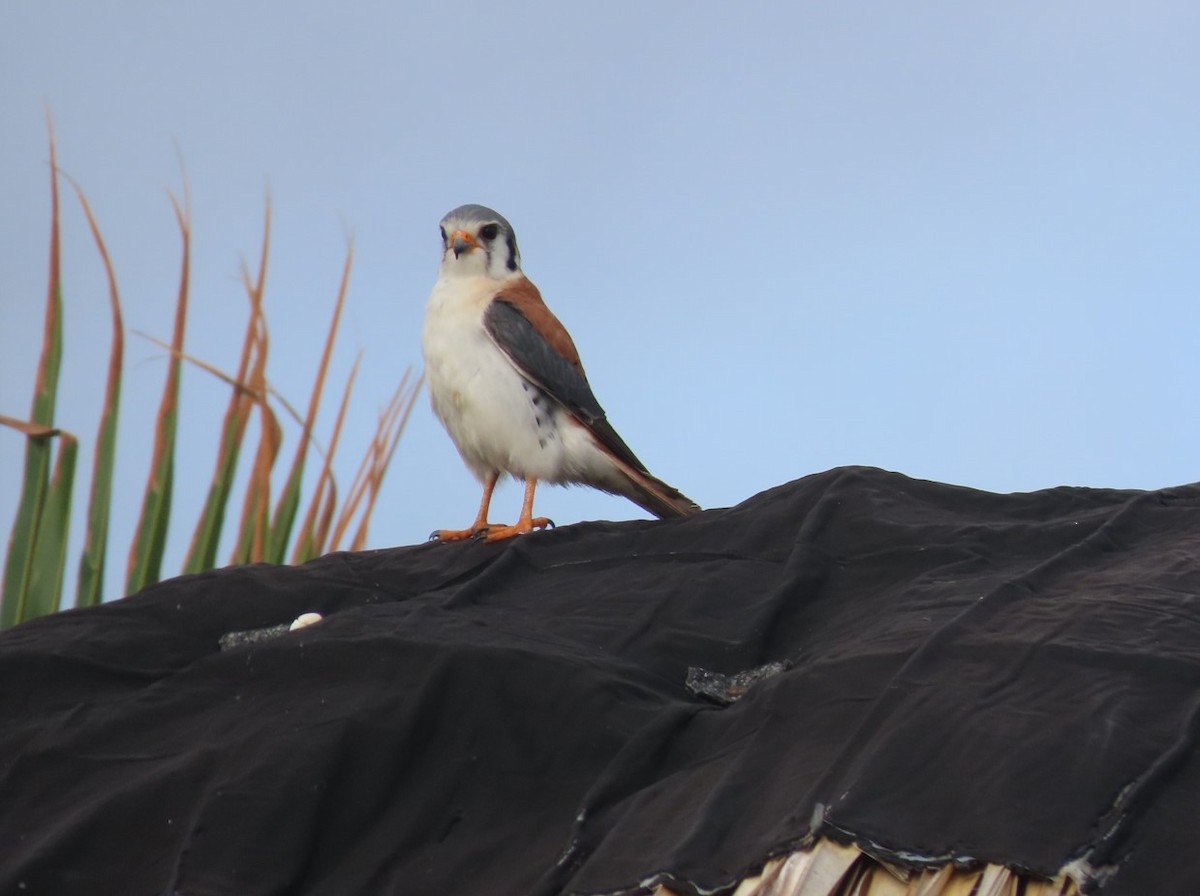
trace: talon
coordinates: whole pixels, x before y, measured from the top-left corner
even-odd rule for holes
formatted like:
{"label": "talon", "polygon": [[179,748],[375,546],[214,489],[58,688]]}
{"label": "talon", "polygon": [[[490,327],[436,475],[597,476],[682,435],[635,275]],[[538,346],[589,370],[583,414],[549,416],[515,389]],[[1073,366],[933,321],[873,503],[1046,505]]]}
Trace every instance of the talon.
{"label": "talon", "polygon": [[481,504],[475,521],[470,528],[461,530],[435,530],[430,536],[429,541],[446,542],[470,539],[491,542],[499,541],[540,529],[555,528],[555,522],[545,517],[532,518],[533,501],[537,480],[533,478],[526,478],[525,496],[520,517],[514,525],[492,524],[487,523],[488,508],[500,473],[494,472],[488,475],[485,481]]}
{"label": "talon", "polygon": [[514,525],[504,526],[491,526],[485,539],[488,542],[499,541],[526,534],[535,530],[553,527],[553,522],[546,518],[521,518]]}
{"label": "talon", "polygon": [[481,531],[486,532],[489,527],[485,526],[481,529],[476,525],[468,529],[458,530],[446,530],[442,529],[436,530],[430,535],[429,541],[434,542],[446,543],[476,538]]}
{"label": "talon", "polygon": [[429,541],[446,542],[466,540],[480,537],[481,533],[486,534],[492,528],[487,521],[488,510],[493,492],[498,478],[499,473],[490,473],[486,479],[479,511],[474,521],[469,528],[457,530],[449,530],[439,529],[430,534]]}

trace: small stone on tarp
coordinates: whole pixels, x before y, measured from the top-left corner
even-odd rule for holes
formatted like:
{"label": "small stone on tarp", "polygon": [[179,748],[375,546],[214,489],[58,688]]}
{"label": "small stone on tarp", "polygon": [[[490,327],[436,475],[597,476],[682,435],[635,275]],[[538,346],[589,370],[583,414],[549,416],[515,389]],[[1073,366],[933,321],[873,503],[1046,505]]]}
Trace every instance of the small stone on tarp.
{"label": "small stone on tarp", "polygon": [[784,662],[773,662],[762,666],[732,674],[713,672],[697,667],[688,667],[685,685],[691,693],[707,698],[724,705],[731,704],[742,697],[753,686],[761,681],[785,671],[788,667]]}
{"label": "small stone on tarp", "polygon": [[219,640],[220,649],[224,651],[252,644],[268,641],[287,633],[290,629],[290,623],[276,625],[262,628],[230,632],[221,636]]}
{"label": "small stone on tarp", "polygon": [[249,630],[243,630],[230,632],[222,636],[219,640],[220,649],[224,651],[250,644],[260,643],[280,636],[287,633],[316,624],[322,620],[322,615],[314,612],[308,612],[300,615],[293,622]]}

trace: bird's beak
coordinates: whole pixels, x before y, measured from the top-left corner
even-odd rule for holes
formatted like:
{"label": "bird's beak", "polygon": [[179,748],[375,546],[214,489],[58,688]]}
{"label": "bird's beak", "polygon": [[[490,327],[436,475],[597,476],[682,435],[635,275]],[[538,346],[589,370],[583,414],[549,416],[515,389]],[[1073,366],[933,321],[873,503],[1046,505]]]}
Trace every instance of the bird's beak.
{"label": "bird's beak", "polygon": [[479,248],[479,244],[475,238],[469,233],[461,229],[453,232],[450,238],[450,244],[456,258],[457,258],[464,252],[472,248]]}

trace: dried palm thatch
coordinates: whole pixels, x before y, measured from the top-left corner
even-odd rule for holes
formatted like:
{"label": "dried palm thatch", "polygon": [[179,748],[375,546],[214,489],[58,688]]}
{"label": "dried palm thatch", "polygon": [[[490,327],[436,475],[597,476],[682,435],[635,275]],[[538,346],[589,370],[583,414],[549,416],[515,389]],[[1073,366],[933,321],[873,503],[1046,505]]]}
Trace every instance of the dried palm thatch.
{"label": "dried palm thatch", "polygon": [[[733,896],[1081,896],[1077,881],[1065,870],[1050,880],[1018,872],[1001,865],[980,864],[964,867],[950,863],[917,871],[884,862],[851,845],[843,845],[827,839],[820,839],[812,847],[767,861],[759,875],[743,880],[733,892]],[[654,889],[654,896],[680,896],[667,885]]]}

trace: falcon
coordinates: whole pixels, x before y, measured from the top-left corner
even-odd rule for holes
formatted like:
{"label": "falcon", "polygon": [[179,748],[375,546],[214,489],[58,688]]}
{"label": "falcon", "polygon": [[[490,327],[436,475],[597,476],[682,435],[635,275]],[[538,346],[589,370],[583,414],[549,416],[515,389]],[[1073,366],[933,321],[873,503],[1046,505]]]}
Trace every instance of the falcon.
{"label": "falcon", "polygon": [[[454,541],[477,536],[493,542],[553,525],[547,518],[532,516],[536,483],[582,484],[626,497],[660,519],[697,513],[701,508],[674,488],[651,475],[609,423],[590,386],[571,337],[544,302],[536,286],[522,273],[514,229],[502,215],[481,205],[464,205],[449,212],[440,222],[442,251],[439,275],[428,300],[421,339],[432,406],[467,466],[484,485],[477,519],[467,529],[433,531],[431,540]],[[489,507],[496,484],[504,473],[525,481],[524,499],[519,520],[510,526],[488,522]]]}

